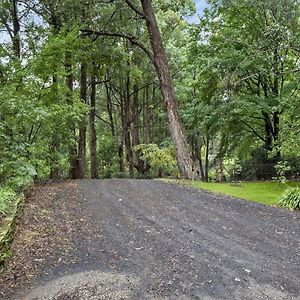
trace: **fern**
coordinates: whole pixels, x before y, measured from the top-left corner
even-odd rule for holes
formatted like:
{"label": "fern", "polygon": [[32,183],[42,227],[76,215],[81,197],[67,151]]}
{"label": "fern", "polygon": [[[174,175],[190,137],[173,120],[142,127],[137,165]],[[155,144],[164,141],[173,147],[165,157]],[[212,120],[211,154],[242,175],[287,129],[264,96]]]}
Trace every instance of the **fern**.
{"label": "fern", "polygon": [[7,208],[9,207],[16,195],[16,194],[12,189],[5,187],[4,188],[0,188],[0,215],[5,215]]}

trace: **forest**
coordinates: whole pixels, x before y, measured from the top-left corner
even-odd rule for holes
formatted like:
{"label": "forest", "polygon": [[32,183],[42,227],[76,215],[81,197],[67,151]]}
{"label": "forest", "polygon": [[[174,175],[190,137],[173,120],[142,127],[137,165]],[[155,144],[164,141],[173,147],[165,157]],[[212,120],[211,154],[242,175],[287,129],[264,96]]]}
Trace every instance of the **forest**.
{"label": "forest", "polygon": [[300,171],[300,95],[299,91],[300,67],[300,5],[298,0],[209,0],[207,8],[195,23],[188,20],[196,12],[193,0],[172,1],[166,0],[84,0],[2,0],[0,7],[0,184],[19,188],[35,179],[39,180],[69,178],[73,179],[123,177],[146,178],[169,176],[207,181],[275,179],[281,176],[296,178]]}

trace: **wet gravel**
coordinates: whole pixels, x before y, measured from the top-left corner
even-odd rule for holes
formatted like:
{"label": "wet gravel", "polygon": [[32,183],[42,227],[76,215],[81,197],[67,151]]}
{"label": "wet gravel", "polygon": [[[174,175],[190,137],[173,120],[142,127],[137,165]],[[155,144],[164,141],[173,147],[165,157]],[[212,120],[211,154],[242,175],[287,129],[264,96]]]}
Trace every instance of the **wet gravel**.
{"label": "wet gravel", "polygon": [[[46,262],[40,267],[40,271],[31,278],[30,282],[16,288],[10,299],[47,299],[51,300],[88,299],[300,299],[300,212],[292,212],[232,198],[218,196],[188,187],[151,180],[135,180],[114,179],[110,180],[86,180],[76,181],[72,186],[73,198],[64,197],[64,193],[57,192],[56,199],[65,205],[59,210],[53,210],[52,218],[62,219],[67,218],[69,224],[73,224],[67,232],[57,230],[56,235],[70,234],[72,228],[72,236],[68,242],[67,255],[61,258],[62,263],[52,263],[51,256],[45,258]],[[64,251],[64,245],[52,244],[51,253],[59,254]]]}

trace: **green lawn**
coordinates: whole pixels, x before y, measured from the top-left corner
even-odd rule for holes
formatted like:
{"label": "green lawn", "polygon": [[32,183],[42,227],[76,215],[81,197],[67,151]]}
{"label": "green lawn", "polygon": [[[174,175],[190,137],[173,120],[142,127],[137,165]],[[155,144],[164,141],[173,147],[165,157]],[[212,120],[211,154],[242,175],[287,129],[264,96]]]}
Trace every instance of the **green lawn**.
{"label": "green lawn", "polygon": [[[279,198],[287,187],[285,184],[280,184],[277,182],[253,182],[231,183],[210,183],[198,181],[182,180],[181,183],[194,187],[214,192],[252,201],[257,202],[263,203],[269,205],[276,205]],[[300,183],[293,182],[289,182],[288,185],[291,186],[299,186]]]}

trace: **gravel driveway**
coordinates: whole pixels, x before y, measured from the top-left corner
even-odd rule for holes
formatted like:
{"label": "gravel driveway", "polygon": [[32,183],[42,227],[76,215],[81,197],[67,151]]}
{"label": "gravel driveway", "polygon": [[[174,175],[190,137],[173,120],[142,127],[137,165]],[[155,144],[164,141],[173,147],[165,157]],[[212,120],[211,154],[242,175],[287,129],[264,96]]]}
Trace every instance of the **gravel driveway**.
{"label": "gravel driveway", "polygon": [[[29,200],[19,226],[14,243],[15,256],[11,260],[0,282],[3,286],[2,299],[47,299],[51,300],[110,299],[300,299],[300,231],[299,212],[293,212],[227,197],[223,197],[186,187],[150,180],[133,180],[113,179],[111,180],[82,180],[41,186]],[[24,238],[24,233],[31,234],[29,238]]]}

